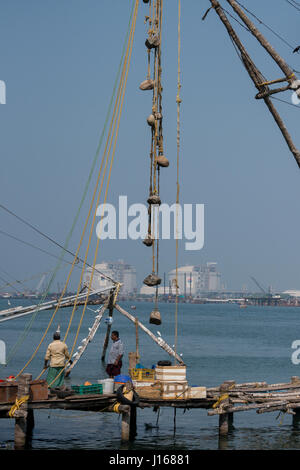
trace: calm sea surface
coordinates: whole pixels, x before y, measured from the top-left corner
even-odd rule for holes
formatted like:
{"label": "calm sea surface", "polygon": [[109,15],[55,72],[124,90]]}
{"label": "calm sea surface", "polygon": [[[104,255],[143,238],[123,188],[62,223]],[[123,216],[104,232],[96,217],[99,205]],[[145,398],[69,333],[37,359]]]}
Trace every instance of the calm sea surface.
{"label": "calm sea surface", "polygon": [[[266,307],[249,307],[241,310],[238,305],[200,305],[180,304],[178,326],[178,352],[182,354],[187,367],[187,378],[190,385],[215,386],[226,380],[234,380],[238,383],[258,381],[265,381],[269,383],[288,382],[293,375],[300,375],[300,365],[294,365],[291,360],[293,340],[300,339],[300,308]],[[133,444],[125,445],[120,442],[121,421],[118,415],[112,413],[72,412],[61,410],[42,410],[35,413],[35,424],[32,449],[151,449],[155,450],[230,449],[300,449],[300,429],[292,427],[292,416],[275,413],[257,415],[255,411],[236,413],[234,417],[235,430],[231,432],[226,441],[218,441],[218,417],[208,417],[206,410],[177,411],[177,427],[175,437],[173,430],[173,409],[161,408],[157,429],[147,430],[144,423],[156,424],[157,414],[150,410],[138,410],[138,436]],[[6,367],[0,366],[0,379],[17,374],[31,356],[48,324],[52,311],[39,313],[36,317],[30,316],[8,321],[0,324],[0,338],[6,342],[8,363]],[[100,357],[106,329],[104,321],[79,362],[67,381],[67,385],[83,383],[87,380],[93,383],[106,376]],[[131,310],[130,303],[121,302],[122,306],[146,324],[156,334],[158,330],[171,347],[174,343],[174,304],[159,304],[163,322],[159,327],[148,323],[152,303],[136,303],[136,310]],[[45,351],[58,324],[64,336],[72,309],[60,309],[41,348],[26,370],[35,378],[42,369]],[[113,329],[119,330],[126,352],[122,373],[127,373],[128,363],[128,351],[135,351],[135,326],[118,312],[114,312]],[[167,354],[162,350],[140,329],[139,339],[141,362],[145,367],[150,367],[158,361],[168,359]],[[14,420],[2,419],[0,423],[0,446],[13,447]],[[85,338],[94,319],[94,312],[87,310],[80,330],[78,344]],[[75,315],[67,342],[71,350],[82,311],[80,306]],[[0,300],[0,309],[8,308],[8,300]],[[21,305],[30,305],[32,301],[22,300]],[[12,306],[21,304],[16,300],[11,300]]]}

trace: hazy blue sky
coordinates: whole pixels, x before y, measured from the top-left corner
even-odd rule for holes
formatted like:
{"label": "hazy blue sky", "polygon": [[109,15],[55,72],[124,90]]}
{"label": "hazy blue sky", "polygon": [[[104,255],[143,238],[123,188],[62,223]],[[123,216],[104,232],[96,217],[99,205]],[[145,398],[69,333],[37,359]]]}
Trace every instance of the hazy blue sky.
{"label": "hazy blue sky", "polygon": [[[300,201],[300,172],[265,104],[254,99],[256,92],[215,12],[211,11],[204,22],[200,19],[211,3],[207,0],[182,0],[182,43],[181,172],[180,203],[205,204],[205,245],[201,251],[188,251],[180,244],[180,264],[198,264],[215,260],[228,289],[240,289],[243,285],[255,289],[249,276],[254,276],[266,287],[272,285],[275,291],[300,287],[299,213]],[[79,204],[101,133],[119,62],[132,4],[132,0],[0,0],[0,79],[5,81],[7,88],[7,104],[0,106],[1,137],[0,142],[1,161],[0,186],[2,203],[58,241],[64,243]],[[127,195],[129,204],[146,201],[149,183],[148,159],[150,139],[146,118],[151,110],[151,94],[139,90],[139,83],[146,78],[146,57],[144,16],[149,9],[140,1],[133,54],[108,201],[116,205],[119,195]],[[161,199],[170,204],[176,199],[176,112],[177,56],[177,0],[164,0],[163,35],[163,104],[165,153],[171,166],[161,171]],[[19,280],[55,267],[55,260],[0,234],[1,250],[1,277],[5,277],[3,270]],[[244,4],[295,47],[300,44],[299,12],[284,0],[243,0]],[[151,252],[139,241],[108,241],[101,244],[98,261],[123,259],[137,268],[140,282],[151,270]],[[268,79],[280,78],[282,73],[250,34],[233,21],[234,26],[261,70]],[[4,212],[0,210],[0,228],[57,255],[60,251]],[[300,109],[276,102],[298,146]],[[261,30],[293,68],[300,69],[300,57],[261,25]],[[160,247],[160,274],[175,267],[175,242],[162,241]],[[69,248],[76,249],[87,208],[86,202]],[[65,268],[59,272],[58,281],[62,284],[67,272]],[[75,288],[79,270],[70,284]],[[290,101],[290,92],[280,97]],[[230,9],[226,1],[222,0],[223,7]]]}

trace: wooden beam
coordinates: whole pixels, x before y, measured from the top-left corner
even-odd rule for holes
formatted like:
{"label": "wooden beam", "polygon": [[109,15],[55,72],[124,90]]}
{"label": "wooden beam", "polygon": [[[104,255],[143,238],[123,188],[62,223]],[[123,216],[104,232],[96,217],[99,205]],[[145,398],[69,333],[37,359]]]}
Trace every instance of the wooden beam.
{"label": "wooden beam", "polygon": [[[210,0],[213,7],[226,28],[228,33],[240,52],[242,61],[249,75],[259,92],[260,93],[269,92],[269,86],[261,87],[262,79],[262,75],[247,52],[224,12],[221,6],[217,0]],[[268,108],[280,130],[288,146],[296,161],[299,168],[300,168],[300,153],[294,144],[293,140],[277,110],[268,96],[262,98]],[[294,72],[283,62],[278,54],[277,58],[277,62],[280,66],[287,76],[292,74]],[[236,2],[233,0],[227,0],[231,5],[236,7]],[[296,80],[295,76],[292,81]]]}
{"label": "wooden beam", "polygon": [[[291,68],[286,62],[276,51],[266,39],[263,35],[255,26],[235,0],[227,0],[227,1],[242,20],[246,25],[252,34],[259,42],[265,50],[266,50],[281,69],[289,80],[290,83],[296,79],[294,72]],[[289,77],[293,76],[293,78]]]}

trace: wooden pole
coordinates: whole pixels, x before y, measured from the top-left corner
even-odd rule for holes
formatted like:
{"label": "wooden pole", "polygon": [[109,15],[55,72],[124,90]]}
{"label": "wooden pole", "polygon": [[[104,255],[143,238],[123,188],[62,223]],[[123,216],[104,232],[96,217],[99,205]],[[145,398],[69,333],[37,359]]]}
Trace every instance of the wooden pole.
{"label": "wooden pole", "polygon": [[[107,330],[106,335],[103,346],[102,354],[101,359],[103,363],[105,361],[106,351],[108,346],[110,335],[111,328],[111,324],[108,324],[107,326]],[[110,293],[110,298],[108,307],[109,313],[109,318],[112,318],[113,314],[114,306],[114,291],[113,289]]]}
{"label": "wooden pole", "polygon": [[138,320],[136,317],[135,321],[135,325],[136,337],[136,356],[137,360],[138,360],[140,356],[139,355],[139,346],[138,329]]}
{"label": "wooden pole", "polygon": [[131,440],[132,436],[130,430],[132,426],[131,419],[131,407],[128,405],[120,405],[119,407],[119,411],[120,411],[122,416],[121,433],[121,440],[123,441],[127,441]]}
{"label": "wooden pole", "polygon": [[[27,399],[14,414],[15,418],[14,446],[15,450],[23,450],[28,446],[30,439],[30,435],[29,435],[32,430],[32,420],[29,427],[27,418],[28,416],[28,401]],[[17,398],[18,400],[30,394],[30,383],[32,379],[32,375],[27,373],[20,376],[18,380],[18,385]]]}
{"label": "wooden pole", "polygon": [[[255,65],[236,33],[224,12],[221,6],[217,0],[210,0],[213,7],[226,28],[229,35],[236,45],[240,52],[243,63],[251,78],[259,92],[269,91],[269,88],[260,86],[262,82],[262,74]],[[294,144],[292,139],[282,119],[268,96],[263,96],[262,98],[267,106],[282,134],[300,169],[300,153]],[[285,71],[289,74],[290,72],[292,73],[291,69],[284,66]],[[227,0],[234,4],[233,0]],[[280,60],[281,67],[283,65]],[[280,55],[277,59],[279,60]]]}
{"label": "wooden pole", "polygon": [[121,437],[122,441],[129,441],[130,439],[130,408],[128,412],[122,412],[122,424]]}
{"label": "wooden pole", "polygon": [[[299,425],[300,419],[300,410],[296,408],[297,409],[292,409],[293,413],[292,425],[296,427],[300,426]],[[291,383],[297,385],[298,383],[300,387],[300,378],[297,376],[292,376],[291,379]]]}
{"label": "wooden pole", "polygon": [[227,1],[242,20],[246,24],[250,31],[256,38],[282,70],[288,79],[288,82],[291,83],[296,80],[294,72],[288,65],[285,61],[276,51],[266,39],[262,34],[255,26],[235,0],[227,0]]}
{"label": "wooden pole", "polygon": [[173,421],[174,427],[173,431],[174,435],[175,438],[176,432],[176,414],[177,410],[175,406],[174,409],[174,416]]}
{"label": "wooden pole", "polygon": [[129,438],[132,442],[135,438],[137,434],[137,407],[135,406],[131,406],[130,415],[130,434]]}
{"label": "wooden pole", "polygon": [[[219,415],[219,434],[222,436],[227,435],[229,430],[233,425],[233,413],[226,413]],[[230,388],[231,388],[235,385],[235,381],[225,381],[220,387],[220,392],[226,396],[226,395]],[[229,397],[223,399],[221,403],[223,409],[224,408],[229,407],[230,404]]]}

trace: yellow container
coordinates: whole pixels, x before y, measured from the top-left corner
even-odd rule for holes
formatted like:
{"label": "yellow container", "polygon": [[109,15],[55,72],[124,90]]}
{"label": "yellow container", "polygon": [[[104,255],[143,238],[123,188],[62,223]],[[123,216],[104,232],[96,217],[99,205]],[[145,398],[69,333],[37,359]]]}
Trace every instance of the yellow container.
{"label": "yellow container", "polygon": [[149,382],[154,382],[155,376],[155,371],[154,369],[136,368],[132,368],[134,369],[129,369],[129,373],[132,379],[136,381]]}

